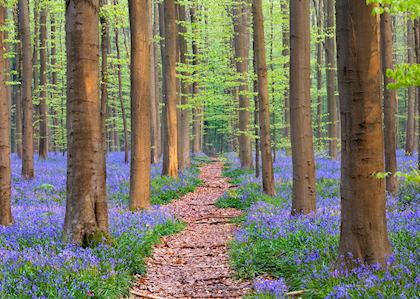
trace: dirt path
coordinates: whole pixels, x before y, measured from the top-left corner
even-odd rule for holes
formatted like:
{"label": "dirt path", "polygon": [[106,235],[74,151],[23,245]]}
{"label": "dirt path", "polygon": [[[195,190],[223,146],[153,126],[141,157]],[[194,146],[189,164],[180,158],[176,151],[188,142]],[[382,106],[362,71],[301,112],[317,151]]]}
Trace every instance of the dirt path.
{"label": "dirt path", "polygon": [[202,166],[200,177],[204,182],[203,186],[168,206],[176,216],[184,220],[188,225],[186,229],[179,234],[164,238],[161,244],[156,247],[153,256],[147,260],[148,273],[145,277],[141,277],[131,291],[145,296],[134,296],[134,298],[240,298],[250,290],[250,283],[236,280],[229,264],[227,242],[232,238],[236,227],[230,222],[230,218],[241,215],[239,211],[232,209],[219,209],[214,206],[214,202],[230,187],[226,178],[222,177],[222,164],[218,162]]}

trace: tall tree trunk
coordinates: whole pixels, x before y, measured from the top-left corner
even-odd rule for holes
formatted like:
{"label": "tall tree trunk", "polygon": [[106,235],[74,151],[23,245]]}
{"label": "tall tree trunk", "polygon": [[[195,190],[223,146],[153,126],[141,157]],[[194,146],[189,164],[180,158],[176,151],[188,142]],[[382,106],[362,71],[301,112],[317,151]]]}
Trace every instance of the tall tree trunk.
{"label": "tall tree trunk", "polygon": [[380,33],[379,16],[372,16],[373,5],[366,5],[366,0],[336,0],[337,22],[338,76],[339,82],[341,119],[342,123],[341,199],[341,226],[339,252],[351,267],[352,261],[347,258],[350,253],[353,259],[358,259],[364,263],[373,264],[378,262],[384,264],[390,253],[390,246],[387,235],[385,208],[385,190],[384,181],[376,178],[374,174],[384,170],[384,142],[382,125],[380,59]]}
{"label": "tall tree trunk", "polygon": [[385,166],[385,171],[389,173],[386,179],[386,190],[394,195],[398,190],[397,179],[395,175],[397,170],[396,147],[397,149],[396,140],[396,116],[397,97],[396,90],[388,90],[387,85],[393,81],[386,74],[386,69],[393,69],[393,47],[392,24],[392,19],[390,13],[385,13],[381,15],[381,42],[382,70],[384,86],[383,100],[384,116]]}
{"label": "tall tree trunk", "polygon": [[[414,21],[415,40],[415,44],[416,60],[417,64],[420,64],[420,18],[419,18]],[[417,167],[420,171],[420,133],[419,133],[417,141],[417,145],[418,147],[417,151],[418,157],[418,167]],[[418,114],[420,116],[420,87],[416,87],[417,92],[417,96]],[[418,126],[420,132],[420,118],[418,120]]]}
{"label": "tall tree trunk", "polygon": [[[282,21],[282,48],[283,46],[282,55],[284,57],[289,58],[290,50],[290,37],[288,17],[289,13],[288,12],[288,0],[282,0],[281,5],[282,12],[284,17]],[[286,138],[286,143],[287,145],[290,141],[290,106],[289,89],[285,87],[284,94],[284,120],[285,124],[284,135]],[[289,62],[286,62],[283,66],[284,69],[287,70],[289,69]],[[290,153],[290,146],[286,145],[286,155]]]}
{"label": "tall tree trunk", "polygon": [[[259,128],[259,108],[258,110],[259,105],[258,86],[258,81],[256,77],[253,81],[254,97],[254,120],[255,148],[255,174],[257,178],[260,176],[260,146],[259,137],[260,133]],[[254,54],[253,65],[254,73],[257,75],[258,72],[256,62],[256,58]],[[255,43],[255,41],[252,42]]]}
{"label": "tall tree trunk", "polygon": [[29,9],[28,0],[18,0],[19,18],[19,26],[22,49],[22,81],[21,85],[22,115],[22,129],[23,133],[22,148],[22,176],[27,179],[31,179],[34,178],[34,153],[32,117],[33,110],[32,97],[32,55],[30,34],[29,13]]}
{"label": "tall tree trunk", "polygon": [[300,213],[307,214],[316,209],[315,166],[313,144],[313,135],[311,114],[310,79],[310,5],[309,1],[296,1],[290,0],[290,39],[291,45],[290,68],[290,105],[291,135],[293,170],[293,189],[292,214]]}
{"label": "tall tree trunk", "polygon": [[192,153],[198,153],[202,151],[201,142],[202,138],[201,133],[201,125],[202,121],[201,114],[202,112],[196,99],[199,93],[199,85],[197,75],[197,68],[199,64],[199,55],[197,37],[197,29],[194,27],[197,26],[196,8],[193,5],[190,9],[190,15],[191,23],[193,27],[192,48],[192,60],[194,70],[192,75],[193,79],[192,94],[192,99],[194,107],[192,110],[193,114],[193,136]]}
{"label": "tall tree trunk", "polygon": [[164,0],[165,39],[165,49],[164,47],[166,64],[163,69],[163,76],[166,83],[165,106],[165,116],[166,122],[165,131],[164,154],[163,158],[166,162],[162,170],[162,174],[174,177],[178,177],[178,155],[177,140],[178,136],[177,127],[177,95],[176,64],[177,58],[176,41],[177,34],[176,21],[176,9],[174,0]]}
{"label": "tall tree trunk", "polygon": [[[179,145],[180,143],[179,167],[181,169],[188,167],[190,167],[191,163],[190,158],[190,109],[187,107],[188,103],[188,97],[191,92],[191,86],[185,79],[181,79],[181,104],[182,108],[180,110],[180,128]],[[178,27],[179,34],[178,35],[178,39],[180,54],[180,63],[184,65],[187,64],[187,53],[188,55],[187,40],[185,36],[187,30],[186,23],[187,19],[185,7],[184,5],[178,4],[178,8],[179,20],[181,23]],[[189,75],[183,71],[182,76],[185,77]]]}
{"label": "tall tree trunk", "polygon": [[[0,29],[0,226],[12,224],[13,220],[11,210],[11,173],[10,150],[10,111],[11,109],[8,88],[6,84],[7,80],[6,73],[10,71],[6,69],[6,59],[4,56],[6,47],[5,44],[5,32]],[[4,26],[6,22],[6,9],[1,3],[0,8],[0,28]]]}
{"label": "tall tree trunk", "polygon": [[[50,55],[51,59],[51,84],[52,94],[51,96],[54,100],[58,96],[57,91],[57,85],[58,81],[57,74],[57,57],[56,34],[56,23],[55,16],[51,13],[50,22],[50,35],[51,51]],[[51,114],[53,118],[53,124],[51,132],[51,139],[52,149],[55,153],[59,147],[57,140],[57,135],[59,125],[58,120],[59,122],[58,108],[51,104],[50,110],[51,108]]]}
{"label": "tall tree trunk", "polygon": [[325,41],[326,63],[327,98],[328,108],[328,133],[329,155],[332,159],[337,159],[337,153],[338,128],[337,109],[336,86],[336,53],[335,30],[335,13],[334,0],[326,0],[326,31],[327,33]]}
{"label": "tall tree trunk", "polygon": [[67,123],[68,145],[67,164],[68,168],[67,177],[67,195],[64,234],[67,241],[89,247],[95,240],[101,240],[108,232],[108,211],[106,194],[105,169],[105,155],[103,149],[99,84],[99,0],[66,0],[66,38],[67,60]]}
{"label": "tall tree trunk", "polygon": [[247,3],[242,0],[240,0],[233,4],[234,43],[234,47],[236,60],[236,68],[241,77],[240,79],[239,92],[239,156],[242,168],[252,168],[252,149],[251,140],[249,136],[249,131],[250,121],[248,79],[249,53],[250,36],[249,23],[249,11]]}
{"label": "tall tree trunk", "polygon": [[158,134],[159,129],[157,121],[159,117],[155,110],[160,108],[156,104],[156,85],[157,85],[155,72],[156,70],[156,58],[154,48],[155,48],[155,44],[153,40],[154,34],[154,23],[153,12],[154,8],[153,5],[153,1],[148,1],[148,23],[149,37],[151,38],[150,49],[150,57],[151,61],[150,66],[150,79],[151,81],[150,86],[151,90],[150,91],[151,103],[150,107],[151,111],[150,115],[151,123],[151,163],[156,163]]}
{"label": "tall tree trunk", "polygon": [[262,167],[263,191],[270,196],[275,196],[275,187],[273,169],[273,164],[271,151],[270,128],[270,113],[269,108],[268,85],[264,32],[264,22],[262,4],[262,0],[253,0],[252,10],[253,14],[254,44],[254,52],[258,76],[259,109],[260,135],[261,145]]}
{"label": "tall tree trunk", "polygon": [[33,0],[33,23],[34,31],[31,37],[33,42],[32,53],[32,76],[33,80],[32,87],[32,93],[33,109],[32,114],[33,122],[34,154],[39,151],[40,137],[39,126],[34,125],[40,122],[39,108],[39,104],[37,104],[40,98],[39,87],[39,73],[40,69],[39,60],[39,27],[39,12],[40,0]]}
{"label": "tall tree trunk", "polygon": [[[106,133],[107,129],[106,127],[108,99],[108,65],[109,39],[109,26],[105,15],[100,15],[101,33],[101,83],[100,87],[101,97],[101,123],[103,139],[104,147],[104,151],[106,155],[107,149],[107,138]],[[108,4],[106,0],[100,0],[100,5],[101,9]]]}
{"label": "tall tree trunk", "polygon": [[[23,126],[22,122],[23,118],[22,111],[22,89],[20,85],[14,86],[16,96],[15,100],[16,108],[15,114],[16,120],[15,140],[16,138],[16,150],[18,157],[22,158],[23,151],[22,146],[22,137]],[[22,49],[20,44],[16,44],[15,48],[16,54],[16,74],[18,82],[22,82]],[[19,16],[18,7],[14,14],[14,21],[16,25],[16,35],[18,40],[21,40],[20,32],[19,19],[18,14]]]}
{"label": "tall tree trunk", "polygon": [[[162,111],[160,116],[161,122],[161,145],[160,143],[162,157],[164,153],[166,138],[165,133],[167,125],[166,110],[166,105],[165,105],[167,90],[166,81],[164,78],[164,72],[167,68],[167,58],[165,48],[165,21],[164,6],[163,2],[158,2],[159,18],[160,43],[161,60],[162,68],[161,72],[162,78]],[[167,159],[162,159],[162,168],[167,169],[168,167],[167,163],[168,163]]]}
{"label": "tall tree trunk", "polygon": [[128,127],[126,117],[125,107],[124,103],[122,85],[122,66],[120,61],[121,57],[119,45],[119,33],[118,28],[115,28],[115,43],[117,54],[117,61],[118,59],[117,67],[118,89],[118,96],[120,101],[122,118],[123,119],[124,141],[124,163],[128,163],[129,156],[128,133]]}
{"label": "tall tree trunk", "polygon": [[131,121],[132,125],[131,148],[130,189],[130,209],[134,210],[150,208],[151,145],[150,132],[151,127],[150,120],[151,103],[154,99],[150,98],[151,88],[151,63],[150,56],[152,55],[151,50],[152,38],[148,24],[151,16],[150,4],[151,0],[141,1],[129,0],[130,27],[131,33]]}
{"label": "tall tree trunk", "polygon": [[318,0],[318,6],[316,1],[313,2],[317,12],[316,17],[316,24],[318,32],[316,47],[317,67],[316,72],[317,76],[317,139],[317,145],[320,150],[322,147],[322,128],[323,120],[322,116],[323,108],[323,104],[322,100],[323,100],[321,93],[322,93],[323,81],[322,74],[323,56],[321,35],[324,31],[323,24],[323,0]]}
{"label": "tall tree trunk", "polygon": [[[415,119],[416,115],[415,102],[416,96],[415,92],[416,88],[414,87],[408,87],[407,99],[408,105],[406,128],[406,132],[405,151],[406,155],[410,156],[414,153],[415,149],[416,127]],[[407,53],[408,62],[411,66],[415,61],[414,48],[414,38],[413,21],[409,18],[407,26],[407,44],[408,48]]]}
{"label": "tall tree trunk", "polygon": [[40,115],[39,130],[40,137],[39,140],[39,158],[43,160],[47,159],[48,155],[48,121],[47,114],[48,110],[47,101],[47,23],[47,11],[44,7],[40,13],[40,75],[40,80],[41,90],[40,94],[39,115]]}
{"label": "tall tree trunk", "polygon": [[[155,82],[154,86],[155,90],[155,102],[151,104],[155,106],[154,112],[155,111],[156,125],[155,123],[156,131],[156,139],[154,142],[154,147],[152,151],[152,159],[153,163],[158,163],[161,157],[161,126],[160,107],[160,103],[162,95],[160,81],[160,75],[159,77],[160,71],[159,65],[160,59],[159,46],[157,43],[153,43],[154,54],[155,60],[155,64],[153,65],[154,69]],[[155,14],[154,12],[153,35],[154,37],[159,35],[159,13],[158,4],[154,2],[154,8]]]}

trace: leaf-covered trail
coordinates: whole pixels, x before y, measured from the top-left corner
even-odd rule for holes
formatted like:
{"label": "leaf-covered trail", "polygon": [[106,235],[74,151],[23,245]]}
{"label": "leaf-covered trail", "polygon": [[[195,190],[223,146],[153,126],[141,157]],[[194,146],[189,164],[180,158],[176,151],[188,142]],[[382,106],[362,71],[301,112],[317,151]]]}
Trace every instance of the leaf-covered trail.
{"label": "leaf-covered trail", "polygon": [[147,262],[148,274],[140,278],[132,288],[132,298],[239,298],[248,293],[251,287],[249,282],[236,280],[229,264],[227,243],[233,236],[236,226],[230,222],[232,217],[239,216],[240,212],[234,209],[219,209],[213,204],[230,186],[226,178],[222,177],[223,164],[218,162],[205,165],[201,169],[200,177],[205,183],[193,193],[188,194],[178,201],[167,206],[175,215],[187,223],[186,229],[179,234],[163,238],[162,243],[155,247],[154,254]]}

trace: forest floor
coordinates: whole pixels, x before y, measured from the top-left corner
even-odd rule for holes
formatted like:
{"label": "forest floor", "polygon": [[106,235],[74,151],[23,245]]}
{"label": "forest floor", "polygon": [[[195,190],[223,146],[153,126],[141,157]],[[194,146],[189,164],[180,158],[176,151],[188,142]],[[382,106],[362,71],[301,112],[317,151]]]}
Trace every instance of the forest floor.
{"label": "forest floor", "polygon": [[241,212],[235,209],[219,209],[214,204],[231,186],[226,178],[222,176],[223,164],[216,161],[201,167],[200,179],[205,183],[194,192],[187,194],[179,200],[168,205],[167,208],[177,217],[186,223],[186,229],[178,234],[163,238],[161,244],[155,247],[153,255],[147,261],[147,274],[138,278],[131,291],[132,298],[240,298],[249,292],[251,288],[251,282],[236,279],[234,271],[230,268],[228,250],[228,243],[233,237],[237,226],[231,222],[232,218],[240,216]]}

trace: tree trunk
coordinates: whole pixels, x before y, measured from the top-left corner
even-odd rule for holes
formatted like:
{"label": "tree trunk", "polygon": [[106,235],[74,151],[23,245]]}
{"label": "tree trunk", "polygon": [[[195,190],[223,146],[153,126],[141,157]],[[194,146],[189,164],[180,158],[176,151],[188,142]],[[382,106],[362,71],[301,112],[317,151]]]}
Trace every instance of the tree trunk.
{"label": "tree trunk", "polygon": [[[290,50],[290,40],[289,23],[287,19],[288,13],[287,14],[288,8],[288,0],[282,0],[281,5],[282,11],[284,16],[282,28],[282,45],[283,49],[282,52],[282,56],[289,58]],[[284,118],[285,124],[284,135],[287,141],[286,143],[290,143],[290,106],[289,89],[285,87],[284,94]],[[283,65],[283,69],[288,70],[289,66],[289,62],[287,62]],[[286,154],[290,154],[290,147],[288,144],[286,147]]]}
{"label": "tree trunk", "polygon": [[40,137],[39,126],[33,124],[39,124],[40,120],[39,110],[39,106],[38,102],[40,98],[39,87],[39,73],[40,69],[39,60],[39,22],[39,12],[40,0],[34,0],[33,3],[33,30],[33,34],[30,32],[33,44],[32,51],[32,76],[33,80],[32,87],[32,95],[33,107],[32,114],[34,147],[33,145],[34,153],[39,151]]}
{"label": "tree trunk", "polygon": [[[376,178],[375,173],[384,171],[384,142],[382,125],[380,59],[380,37],[379,16],[373,16],[372,11],[375,5],[366,5],[366,0],[336,0],[337,22],[338,76],[339,82],[341,118],[342,124],[341,198],[341,226],[339,250],[341,257],[351,267],[354,259],[359,259],[363,263],[371,264],[378,263],[385,264],[386,257],[390,255],[390,246],[387,235],[385,208],[385,194],[384,181]],[[352,259],[348,258],[351,253]]]}
{"label": "tree trunk", "polygon": [[39,158],[43,160],[47,159],[48,155],[48,121],[47,114],[48,110],[47,101],[47,40],[47,9],[42,9],[40,13],[40,75],[40,80],[41,90],[40,94],[39,115],[40,115],[39,130],[40,137],[39,140]]}
{"label": "tree trunk", "polygon": [[66,38],[67,60],[67,123],[68,145],[67,164],[68,168],[67,177],[67,198],[64,231],[65,239],[69,242],[85,246],[89,246],[102,241],[102,238],[107,236],[108,226],[108,211],[106,193],[106,184],[104,175],[105,169],[105,158],[102,139],[101,106],[99,84],[99,0],[66,0]]}
{"label": "tree trunk", "polygon": [[[8,88],[6,84],[7,81],[6,74],[9,70],[6,69],[6,59],[4,56],[6,47],[5,46],[5,32],[0,29],[0,226],[12,224],[13,220],[11,210],[11,172],[10,149],[10,111],[11,109]],[[0,8],[0,28],[4,26],[6,22],[6,9],[1,3]]]}
{"label": "tree trunk", "polygon": [[192,99],[194,107],[192,110],[193,114],[193,140],[192,153],[198,153],[202,151],[201,142],[202,138],[201,133],[201,123],[202,123],[200,103],[198,103],[196,99],[199,93],[199,87],[197,75],[197,68],[199,64],[199,56],[197,37],[197,29],[193,26],[197,26],[196,9],[193,5],[190,9],[190,13],[191,23],[193,27],[192,48],[192,53],[193,55],[192,60],[194,70],[192,75],[193,79],[192,95]]}
{"label": "tree trunk", "polygon": [[311,115],[310,78],[310,5],[309,1],[290,1],[290,39],[291,45],[290,68],[290,105],[291,135],[293,170],[293,187],[292,214],[307,214],[315,210],[316,206],[315,167],[313,144],[313,135]]}
{"label": "tree trunk", "polygon": [[[100,87],[101,97],[101,123],[105,156],[107,151],[107,137],[106,130],[107,132],[106,123],[107,118],[108,92],[108,65],[109,39],[109,26],[106,17],[103,15],[100,16],[101,32],[101,83]],[[108,4],[106,0],[100,0],[100,4],[101,8]]]}
{"label": "tree trunk", "polygon": [[119,33],[118,28],[115,28],[115,43],[117,54],[117,62],[118,60],[117,67],[118,89],[118,96],[120,101],[122,118],[123,119],[124,141],[124,161],[127,165],[129,157],[128,132],[128,127],[126,117],[125,107],[124,103],[122,85],[122,72],[121,57],[119,45]]}
{"label": "tree trunk", "polygon": [[150,81],[151,79],[150,88],[151,88],[150,93],[151,100],[150,103],[151,134],[151,163],[156,163],[158,134],[159,129],[157,121],[159,116],[155,111],[160,108],[156,104],[156,85],[158,84],[155,73],[156,69],[156,58],[154,48],[155,48],[155,44],[153,40],[154,34],[154,29],[153,6],[153,1],[148,1],[148,22],[149,38],[151,39],[150,46],[150,57],[151,61],[150,66]]}
{"label": "tree trunk", "polygon": [[[16,151],[19,158],[22,158],[23,151],[22,146],[22,137],[23,126],[22,121],[23,117],[22,112],[22,89],[20,85],[16,85],[14,86],[16,97],[15,99],[16,109],[15,113],[16,123],[15,137],[16,141]],[[16,44],[15,48],[16,54],[16,74],[18,82],[22,82],[22,49],[20,44]],[[19,19],[18,14],[19,16],[18,8],[14,14],[14,22],[16,25],[16,35],[18,40],[21,40],[20,32]]]}
{"label": "tree trunk", "polygon": [[396,119],[395,115],[396,113],[397,97],[396,90],[388,90],[387,85],[393,81],[386,74],[386,69],[393,69],[393,48],[392,25],[392,19],[390,13],[385,13],[381,15],[381,42],[382,70],[384,86],[383,100],[384,118],[385,164],[385,171],[389,173],[386,179],[386,190],[394,195],[398,190],[397,179],[395,175],[397,170],[396,149]]}
{"label": "tree trunk", "polygon": [[317,11],[316,18],[316,25],[318,32],[316,47],[317,66],[316,70],[317,78],[317,139],[318,137],[317,143],[318,149],[322,149],[322,129],[323,121],[322,117],[323,109],[323,99],[321,94],[323,85],[322,71],[323,59],[321,34],[322,34],[324,29],[323,26],[323,0],[318,0],[318,6],[315,0],[314,3]]}
{"label": "tree trunk", "polygon": [[[415,93],[416,89],[415,87],[408,87],[407,102],[408,109],[407,114],[406,130],[405,153],[409,156],[413,155],[415,149],[416,127],[415,119],[416,115],[415,103],[416,95]],[[414,46],[414,37],[413,22],[410,18],[407,25],[407,29],[408,63],[411,65],[415,63]]]}
{"label": "tree trunk", "polygon": [[[180,110],[180,143],[180,151],[181,155],[179,155],[179,168],[182,169],[191,166],[190,155],[190,109],[187,107],[188,103],[188,97],[191,92],[191,86],[185,79],[181,79],[181,104],[182,108]],[[187,32],[186,23],[187,19],[185,7],[186,6],[178,4],[179,21],[182,23],[178,27],[179,34],[178,35],[178,39],[180,54],[180,63],[186,66],[187,62],[187,53],[188,55],[187,40],[185,36]],[[188,76],[188,74],[184,72],[182,75],[184,77]]]}
{"label": "tree trunk", "polygon": [[242,168],[252,168],[252,151],[251,140],[249,136],[250,132],[249,128],[250,124],[249,98],[248,81],[249,53],[250,36],[249,25],[249,12],[246,1],[240,0],[238,2],[233,4],[234,43],[235,56],[236,60],[236,67],[237,71],[240,75],[239,96],[239,156]]}
{"label": "tree trunk", "polygon": [[[258,81],[256,77],[253,81],[254,97],[254,126],[255,132],[254,130],[255,138],[255,174],[257,178],[260,176],[260,153],[259,134],[260,136],[259,127],[259,108],[258,110],[259,105],[258,86]],[[253,63],[253,68],[256,76],[258,72],[256,63],[255,54],[254,56]]]}
{"label": "tree trunk", "polygon": [[[51,14],[50,23],[50,29],[51,51],[50,55],[51,59],[51,82],[52,88],[51,86],[52,92],[51,96],[54,100],[58,96],[57,89],[57,85],[58,81],[57,76],[57,62],[56,29],[56,25],[55,16]],[[53,118],[53,124],[51,132],[51,137],[52,151],[57,152],[59,147],[57,140],[57,135],[59,125],[59,121],[58,108],[51,104],[50,110],[51,108],[51,114]]]}
{"label": "tree trunk", "polygon": [[335,15],[334,0],[326,0],[326,31],[327,33],[325,41],[326,63],[327,98],[328,108],[328,133],[329,155],[334,161],[337,157],[337,152],[338,128],[337,109],[336,86],[336,53],[335,30]]}
{"label": "tree trunk", "polygon": [[146,209],[150,207],[151,146],[150,131],[151,127],[150,118],[151,104],[153,100],[150,96],[152,86],[151,85],[151,46],[153,42],[150,29],[148,25],[151,11],[150,6],[151,0],[141,1],[129,0],[130,27],[131,35],[131,121],[132,125],[131,136],[130,198],[130,209],[135,210],[142,209]]}
{"label": "tree trunk", "polygon": [[[415,44],[416,60],[417,64],[420,64],[420,18],[419,18],[414,21],[415,40]],[[420,133],[418,136],[417,142],[418,150],[417,148],[418,160],[418,167],[417,167],[420,171]],[[417,92],[417,96],[418,114],[420,117],[420,87],[416,87]],[[420,132],[420,118],[418,118],[418,126]]]}
{"label": "tree trunk", "polygon": [[164,150],[164,161],[166,161],[162,170],[162,175],[168,175],[174,177],[178,177],[178,155],[177,140],[178,136],[177,127],[177,96],[176,63],[177,59],[176,40],[177,35],[176,22],[176,15],[175,0],[164,0],[165,40],[165,49],[164,47],[166,64],[163,65],[163,75],[166,87],[164,116],[166,120]]}
{"label": "tree trunk", "polygon": [[[155,126],[156,128],[156,139],[154,142],[154,147],[152,151],[152,160],[154,164],[159,163],[160,158],[162,153],[161,148],[161,134],[162,130],[161,128],[160,105],[162,95],[160,81],[160,75],[159,77],[160,71],[159,65],[160,59],[159,46],[157,43],[153,43],[154,55],[155,59],[154,70],[155,82],[154,86],[155,90],[155,102],[151,104],[155,106],[156,122]],[[153,33],[154,37],[159,35],[159,12],[158,5],[156,2],[154,5],[155,12],[154,16]]]}
{"label": "tree trunk", "polygon": [[253,12],[254,46],[254,52],[258,76],[259,109],[260,135],[261,145],[262,167],[263,191],[270,196],[275,196],[275,188],[272,157],[271,151],[270,128],[270,116],[268,90],[268,83],[266,59],[264,31],[262,0],[253,0],[252,10]]}
{"label": "tree trunk", "polygon": [[22,49],[22,81],[21,85],[22,115],[22,131],[23,135],[22,144],[22,176],[26,179],[34,179],[34,149],[32,119],[33,108],[32,99],[32,56],[29,17],[29,9],[28,0],[18,0],[19,16],[19,26]]}

